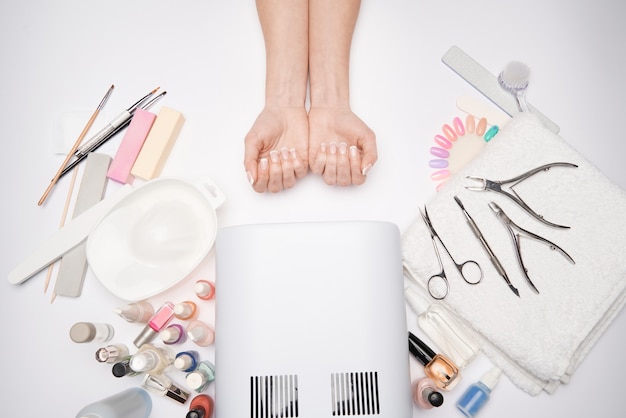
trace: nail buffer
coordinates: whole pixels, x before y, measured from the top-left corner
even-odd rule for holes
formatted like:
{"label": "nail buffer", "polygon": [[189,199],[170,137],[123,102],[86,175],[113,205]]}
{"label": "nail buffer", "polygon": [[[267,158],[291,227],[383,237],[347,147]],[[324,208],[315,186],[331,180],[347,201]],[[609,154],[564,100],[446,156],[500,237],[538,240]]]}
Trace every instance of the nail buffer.
{"label": "nail buffer", "polygon": [[[91,207],[102,200],[106,188],[107,180],[107,174],[112,158],[105,154],[91,152],[87,158],[85,167],[74,207],[73,218],[75,218],[83,213]],[[55,293],[60,296],[76,297],[81,295],[84,280],[87,270],[86,243],[84,239],[81,243],[63,255],[55,284]]]}
{"label": "nail buffer", "polygon": [[60,258],[68,251],[75,247],[86,239],[92,229],[100,219],[104,216],[125,196],[132,191],[132,186],[126,184],[116,193],[112,196],[103,200],[79,216],[72,220],[59,230],[9,273],[8,280],[11,284],[21,284],[52,263]]}
{"label": "nail buffer", "polygon": [[[452,46],[442,57],[442,62],[446,65],[510,116],[516,115],[519,111],[515,98],[501,87],[496,77],[463,51],[456,46]],[[530,111],[537,115],[546,127],[557,135],[561,128],[535,108],[529,104]]]}

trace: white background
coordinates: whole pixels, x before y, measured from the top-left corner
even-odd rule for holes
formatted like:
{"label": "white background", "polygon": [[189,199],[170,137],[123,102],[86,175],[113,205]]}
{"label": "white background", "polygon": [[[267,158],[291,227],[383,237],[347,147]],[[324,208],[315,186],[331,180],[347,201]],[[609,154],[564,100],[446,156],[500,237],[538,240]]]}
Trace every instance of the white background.
{"label": "white background", "polygon": [[[70,180],[64,177],[41,208],[36,203],[64,157],[53,152],[63,113],[92,111],[110,84],[117,85],[104,114],[110,118],[158,85],[169,94],[159,103],[181,111],[188,118],[163,174],[189,178],[210,176],[228,197],[218,212],[219,226],[250,223],[319,220],[384,220],[396,223],[403,232],[418,216],[418,209],[435,193],[428,161],[434,134],[461,112],[454,105],[460,94],[486,100],[439,61],[449,47],[456,44],[495,75],[511,60],[522,60],[533,69],[528,100],[561,127],[561,135],[622,188],[626,187],[624,128],[626,60],[624,50],[626,5],[615,0],[443,1],[364,0],[353,41],[351,76],[353,110],[377,133],[380,158],[364,186],[356,188],[327,187],[319,178],[311,175],[289,191],[276,195],[258,195],[249,188],[243,168],[243,138],[263,104],[264,66],[263,40],[253,1],[186,1],[146,0],[93,2],[76,0],[42,1],[2,2],[0,14],[2,164],[2,277],[57,230]],[[44,273],[17,287],[0,280],[0,307],[3,319],[1,404],[4,415],[72,417],[85,404],[140,383],[138,378],[114,380],[108,368],[92,358],[98,345],[72,344],[67,334],[72,323],[79,321],[110,322],[116,329],[116,340],[130,344],[141,327],[123,322],[110,309],[124,303],[106,291],[90,273],[80,298],[59,298],[50,305],[50,292],[43,294]],[[623,351],[626,317],[622,312],[589,354],[568,385],[563,386],[553,395],[528,396],[503,377],[481,417],[623,416],[623,376],[626,370]],[[415,408],[414,416],[461,416],[453,406],[463,390],[489,368],[483,357],[464,370],[464,379],[439,410],[424,411]],[[167,294],[150,299],[156,306],[168,299],[194,298],[190,288],[197,278],[212,278],[213,252],[202,267]],[[153,418],[184,416],[187,407],[154,396]],[[201,318],[213,323],[213,302],[201,304]],[[102,150],[113,155],[120,136]],[[419,365],[411,363],[412,378],[422,377]],[[417,330],[413,314],[409,312],[409,328]],[[107,122],[104,116],[98,119],[92,132]],[[173,375],[175,382],[184,384],[183,375]],[[211,349],[202,352],[206,358],[214,357]],[[118,186],[110,183],[109,194]]]}

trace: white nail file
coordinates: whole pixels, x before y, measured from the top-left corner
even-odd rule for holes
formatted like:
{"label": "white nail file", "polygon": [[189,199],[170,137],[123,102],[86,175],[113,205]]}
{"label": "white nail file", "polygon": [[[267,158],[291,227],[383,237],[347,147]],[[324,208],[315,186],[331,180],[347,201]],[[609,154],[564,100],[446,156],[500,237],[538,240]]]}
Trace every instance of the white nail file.
{"label": "white nail file", "polygon": [[[109,155],[92,152],[87,158],[79,189],[77,194],[72,219],[76,218],[102,200],[107,185],[107,173],[112,159]],[[86,243],[84,239],[80,244],[65,253],[62,257],[54,288],[55,293],[60,296],[76,297],[80,296],[87,269]]]}
{"label": "white nail file", "polygon": [[[500,85],[496,77],[463,51],[456,46],[452,46],[442,57],[442,62],[446,65],[496,105],[509,115],[513,116],[519,112],[516,99],[510,93],[505,91]],[[557,134],[561,128],[535,108],[529,104],[530,111],[539,117],[547,129]]]}
{"label": "white nail file", "polygon": [[101,218],[109,212],[113,207],[117,203],[125,196],[132,191],[131,185],[125,185],[116,193],[112,196],[100,202],[85,212],[68,223],[45,242],[34,252],[17,266],[9,273],[8,280],[11,284],[21,284],[52,263],[61,257],[69,250],[75,247],[87,238],[92,229]]}

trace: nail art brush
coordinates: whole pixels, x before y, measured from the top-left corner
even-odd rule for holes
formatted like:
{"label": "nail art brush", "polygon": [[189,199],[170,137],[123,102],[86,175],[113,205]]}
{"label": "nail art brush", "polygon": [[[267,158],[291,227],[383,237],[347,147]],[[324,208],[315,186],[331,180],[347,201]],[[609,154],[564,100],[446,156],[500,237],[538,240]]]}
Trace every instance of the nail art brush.
{"label": "nail art brush", "polygon": [[[88,156],[90,152],[93,152],[122,130],[128,126],[132,119],[132,113],[129,117],[109,131],[106,136],[102,136],[96,141],[90,144],[89,148],[81,147],[80,154],[76,153],[76,159],[66,166],[59,176],[62,177]],[[146,110],[154,104],[158,100],[167,93],[163,92],[139,108]],[[139,103],[144,101],[149,95],[137,103]],[[133,109],[134,112],[137,108]]]}
{"label": "nail art brush", "polygon": [[59,179],[63,175],[63,171],[69,161],[75,153],[94,122],[99,113],[108,100],[114,88],[112,84],[91,116],[77,139],[73,145],[72,149],[69,151],[65,159],[59,168],[57,172],[37,204],[40,206],[43,204],[50,192]]}

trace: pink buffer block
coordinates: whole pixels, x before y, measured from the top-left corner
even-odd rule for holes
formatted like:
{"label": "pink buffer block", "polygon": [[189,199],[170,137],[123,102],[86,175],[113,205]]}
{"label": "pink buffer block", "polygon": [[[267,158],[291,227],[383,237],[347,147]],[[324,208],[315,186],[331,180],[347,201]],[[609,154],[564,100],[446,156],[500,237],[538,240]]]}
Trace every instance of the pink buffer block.
{"label": "pink buffer block", "polygon": [[173,109],[163,106],[159,112],[155,121],[131,170],[132,175],[146,180],[150,180],[159,176],[182,128],[185,120],[181,113]]}
{"label": "pink buffer block", "polygon": [[141,109],[137,109],[114,157],[108,170],[107,177],[122,184],[127,183],[132,184],[134,179],[131,170],[143,146],[156,118],[155,114]]}

